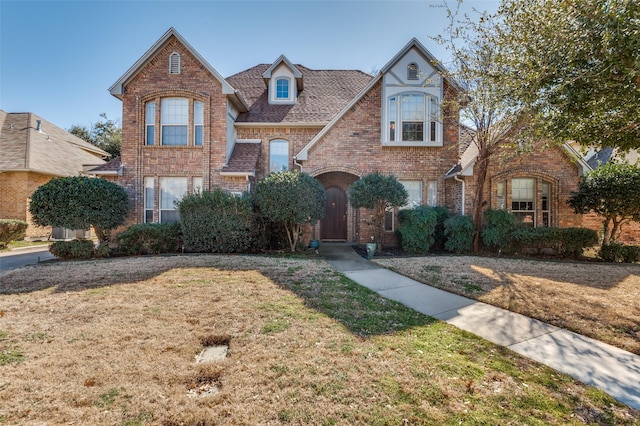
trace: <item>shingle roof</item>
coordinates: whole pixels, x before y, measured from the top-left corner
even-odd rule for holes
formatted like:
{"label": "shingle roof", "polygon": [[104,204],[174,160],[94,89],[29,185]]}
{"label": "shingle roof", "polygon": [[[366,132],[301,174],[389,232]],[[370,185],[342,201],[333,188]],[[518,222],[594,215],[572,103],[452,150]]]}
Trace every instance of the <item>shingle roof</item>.
{"label": "shingle roof", "polygon": [[234,146],[231,156],[227,165],[222,168],[222,174],[244,174],[254,176],[257,166],[261,149],[261,144],[257,143],[249,143],[237,142]]}
{"label": "shingle roof", "polygon": [[239,91],[250,107],[249,112],[240,114],[235,123],[311,123],[326,124],[337,114],[372,80],[372,76],[361,71],[355,70],[313,70],[297,64],[295,66],[302,74],[305,89],[300,92],[295,105],[271,105],[268,101],[268,91],[262,75],[272,64],[261,64],[226,78],[226,81]]}
{"label": "shingle roof", "polygon": [[[108,157],[108,153],[43,119],[32,113],[10,113],[0,110],[0,171],[33,171],[58,176],[70,176],[80,174],[83,170],[83,166],[88,164],[97,165],[104,163],[103,157]],[[40,123],[40,131],[36,130],[38,119]]]}
{"label": "shingle roof", "polygon": [[121,157],[117,157],[105,163],[100,165],[96,167],[90,167],[85,170],[87,173],[99,175],[114,175],[119,174],[122,168]]}

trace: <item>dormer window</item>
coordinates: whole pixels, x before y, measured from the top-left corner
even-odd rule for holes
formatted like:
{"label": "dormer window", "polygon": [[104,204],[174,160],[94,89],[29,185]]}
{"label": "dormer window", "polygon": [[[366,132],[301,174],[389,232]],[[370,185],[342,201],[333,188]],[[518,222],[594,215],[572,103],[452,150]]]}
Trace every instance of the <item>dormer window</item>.
{"label": "dormer window", "polygon": [[174,52],[170,55],[169,60],[169,74],[180,74],[181,60],[179,53],[175,52]]}
{"label": "dormer window", "polygon": [[410,63],[407,68],[407,79],[410,80],[418,80],[419,69],[417,64],[415,63]]}
{"label": "dormer window", "polygon": [[289,79],[287,78],[278,78],[276,81],[276,99],[288,99],[290,98],[289,93]]}

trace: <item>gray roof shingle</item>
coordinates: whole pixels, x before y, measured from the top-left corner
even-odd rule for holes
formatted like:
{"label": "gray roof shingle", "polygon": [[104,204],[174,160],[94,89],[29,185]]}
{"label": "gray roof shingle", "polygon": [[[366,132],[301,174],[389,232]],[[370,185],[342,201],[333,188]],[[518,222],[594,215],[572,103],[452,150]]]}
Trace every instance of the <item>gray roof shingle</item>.
{"label": "gray roof shingle", "polygon": [[261,64],[226,78],[229,83],[239,91],[250,107],[249,112],[241,113],[236,122],[240,123],[312,123],[325,124],[332,119],[374,78],[370,75],[359,70],[313,70],[297,64],[294,66],[301,72],[304,83],[304,88],[299,94],[295,104],[291,105],[271,105],[268,101],[268,91],[262,74],[269,68],[271,64]]}
{"label": "gray roof shingle", "polygon": [[[79,175],[86,165],[99,165],[104,163],[103,157],[108,157],[108,153],[32,113],[10,113],[0,110],[0,171],[32,171],[57,176],[66,176]],[[39,119],[41,124],[40,131],[37,130],[37,123]]]}
{"label": "gray roof shingle", "polygon": [[261,149],[261,144],[257,143],[245,143],[239,142],[235,144],[231,155],[228,164],[222,168],[222,173],[241,174],[255,175]]}

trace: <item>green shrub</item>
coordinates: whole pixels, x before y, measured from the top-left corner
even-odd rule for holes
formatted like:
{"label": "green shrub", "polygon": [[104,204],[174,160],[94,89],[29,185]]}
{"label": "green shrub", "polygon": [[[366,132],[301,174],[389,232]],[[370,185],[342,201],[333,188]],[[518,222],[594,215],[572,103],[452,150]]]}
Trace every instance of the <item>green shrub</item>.
{"label": "green shrub", "polygon": [[484,216],[484,227],[481,234],[483,243],[486,248],[493,251],[502,252],[511,252],[513,243],[511,235],[515,226],[515,218],[512,214],[505,210],[499,209],[485,211]]}
{"label": "green shrub", "polygon": [[423,254],[428,252],[435,240],[435,230],[437,223],[438,216],[436,211],[431,207],[421,206],[413,209],[401,210],[398,215],[399,225],[398,233],[400,245],[403,250],[412,254]]}
{"label": "green shrub", "polygon": [[598,232],[594,230],[586,228],[560,228],[560,255],[564,257],[578,258],[582,256],[585,248],[591,247],[597,244],[599,239],[598,236]]}
{"label": "green shrub", "polygon": [[90,240],[75,239],[70,241],[58,241],[50,245],[49,250],[53,255],[62,259],[89,259],[95,256],[94,242]]}
{"label": "green shrub", "polygon": [[0,249],[5,248],[11,241],[20,240],[24,239],[28,225],[26,222],[20,220],[8,219],[0,219]]}
{"label": "green shrub", "polygon": [[180,223],[157,224],[155,223],[134,224],[126,230],[116,236],[117,247],[112,253],[116,255],[139,255],[169,253],[174,253],[180,250],[182,245]]}
{"label": "green shrub", "polygon": [[596,244],[598,240],[597,232],[586,228],[563,228],[542,227],[538,228],[517,228],[512,234],[513,239],[520,251],[530,250],[535,254],[553,254],[565,257],[579,258],[583,253],[584,248],[590,247]]}
{"label": "green shrub", "polygon": [[436,206],[431,208],[435,213],[437,218],[434,233],[434,242],[431,246],[430,251],[433,252],[441,252],[445,250],[446,237],[445,230],[444,222],[449,218],[449,212],[447,208],[443,206]]}
{"label": "green shrub", "polygon": [[601,247],[598,253],[599,258],[607,262],[615,262],[634,263],[640,261],[640,246],[634,245],[626,245],[618,243],[611,243]]}
{"label": "green shrub", "polygon": [[185,250],[192,252],[220,252],[225,253],[244,252],[256,246],[257,238],[256,216],[254,212],[251,196],[245,193],[241,198],[217,189],[212,192],[195,193],[185,196],[178,204],[181,220],[181,226],[184,242]]}
{"label": "green shrub", "polygon": [[469,252],[472,247],[474,231],[473,221],[467,216],[462,216],[458,215],[450,218],[444,222],[445,232],[447,239],[445,243],[445,250],[456,253],[462,253]]}

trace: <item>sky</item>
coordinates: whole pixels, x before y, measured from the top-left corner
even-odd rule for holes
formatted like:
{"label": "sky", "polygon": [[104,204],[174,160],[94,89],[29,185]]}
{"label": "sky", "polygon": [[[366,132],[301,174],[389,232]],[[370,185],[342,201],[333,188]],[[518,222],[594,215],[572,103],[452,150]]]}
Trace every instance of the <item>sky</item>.
{"label": "sky", "polygon": [[[88,127],[101,119],[99,114],[106,113],[109,119],[121,120],[121,102],[107,91],[170,27],[174,27],[224,78],[262,63],[273,63],[282,53],[292,62],[313,69],[357,69],[371,74],[381,68],[415,36],[435,57],[446,63],[448,52],[429,38],[442,34],[447,23],[446,10],[441,0],[384,1],[352,0],[225,1],[221,0],[178,1],[174,0],[82,0],[64,1],[0,0],[0,108],[6,112],[32,112],[64,129],[77,125]],[[495,11],[499,0],[464,0],[463,10],[474,14],[473,9]]]}

